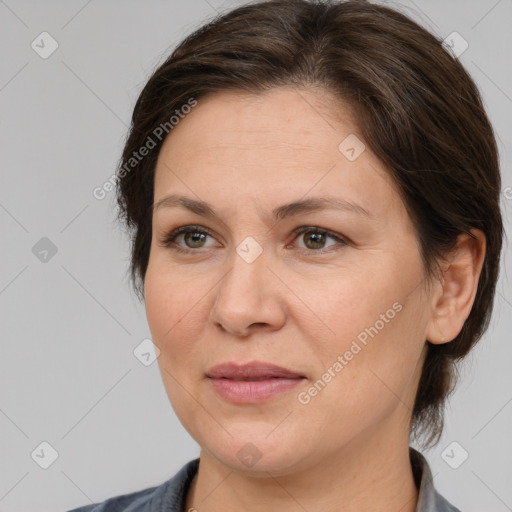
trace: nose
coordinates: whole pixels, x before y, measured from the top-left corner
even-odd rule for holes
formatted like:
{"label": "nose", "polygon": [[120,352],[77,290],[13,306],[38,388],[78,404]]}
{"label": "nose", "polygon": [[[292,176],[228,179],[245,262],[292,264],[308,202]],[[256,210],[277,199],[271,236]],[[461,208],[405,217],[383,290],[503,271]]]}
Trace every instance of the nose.
{"label": "nose", "polygon": [[248,262],[235,251],[230,259],[228,269],[215,288],[216,293],[214,302],[210,314],[210,321],[218,328],[231,334],[241,337],[246,337],[257,331],[270,331],[277,330],[283,326],[286,318],[286,311],[284,303],[284,294],[286,290],[282,283],[276,276],[271,264],[264,250],[253,262]]}

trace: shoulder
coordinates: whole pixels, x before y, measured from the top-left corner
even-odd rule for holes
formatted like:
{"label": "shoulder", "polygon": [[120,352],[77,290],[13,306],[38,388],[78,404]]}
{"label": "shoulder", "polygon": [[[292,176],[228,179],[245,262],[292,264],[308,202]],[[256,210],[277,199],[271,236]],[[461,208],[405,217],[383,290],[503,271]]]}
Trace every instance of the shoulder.
{"label": "shoulder", "polygon": [[142,490],[109,498],[104,501],[83,506],[67,511],[69,512],[164,512],[181,512],[183,508],[187,492],[191,482],[197,472],[199,459],[194,459],[183,466],[173,477],[159,485]]}
{"label": "shoulder", "polygon": [[[73,509],[67,512],[144,512],[149,511],[149,504],[154,496],[156,491],[160,487],[155,487],[136,492],[112,497],[102,502],[83,506]],[[166,486],[165,482],[162,486]]]}

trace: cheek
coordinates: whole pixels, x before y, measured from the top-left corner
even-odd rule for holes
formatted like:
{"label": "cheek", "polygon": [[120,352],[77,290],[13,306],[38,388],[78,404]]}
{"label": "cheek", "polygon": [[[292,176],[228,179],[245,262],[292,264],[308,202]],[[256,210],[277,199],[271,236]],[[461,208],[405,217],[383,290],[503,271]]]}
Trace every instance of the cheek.
{"label": "cheek", "polygon": [[146,313],[153,341],[161,352],[157,360],[162,380],[169,400],[178,418],[195,439],[195,418],[201,416],[201,409],[193,395],[193,387],[190,380],[195,380],[194,372],[198,366],[195,340],[200,338],[198,331],[205,320],[199,318],[201,311],[200,296],[196,297],[193,293],[187,294],[187,286],[175,271],[166,273],[158,270],[155,265],[149,265],[146,273],[145,284],[145,301]]}
{"label": "cheek", "polygon": [[146,314],[153,341],[160,350],[159,362],[172,371],[176,372],[188,366],[191,370],[194,366],[189,365],[195,345],[195,340],[200,339],[200,334],[206,321],[204,303],[205,290],[194,286],[190,281],[185,281],[176,271],[170,272],[159,272],[156,267],[150,265],[147,270],[145,282],[145,302]]}
{"label": "cheek", "polygon": [[167,338],[173,338],[176,330],[181,328],[180,324],[190,323],[196,309],[200,308],[200,301],[205,292],[203,284],[204,280],[200,281],[185,276],[183,271],[179,267],[171,266],[161,261],[163,257],[155,258],[148,264],[145,280],[145,302],[146,312],[152,332],[159,337],[161,342],[166,342]]}
{"label": "cheek", "polygon": [[304,295],[304,302],[314,304],[328,330],[325,335],[314,337],[315,350],[321,363],[315,378],[320,380],[319,384],[321,399],[311,399],[321,403],[337,404],[330,412],[334,415],[336,410],[342,415],[350,411],[358,417],[365,417],[371,409],[377,414],[397,405],[398,399],[395,395],[401,396],[406,390],[413,374],[424,343],[423,332],[426,322],[425,309],[422,305],[422,296],[419,289],[415,289],[416,283],[413,269],[401,271],[398,267],[390,264],[384,272],[382,268],[372,272],[359,273],[357,277],[348,274],[326,287],[322,298],[314,294]]}
{"label": "cheek", "polygon": [[313,277],[304,275],[294,279],[293,284],[294,293],[301,299],[301,304],[297,304],[295,311],[301,311],[296,320],[300,322],[304,331],[312,336],[312,342],[321,350],[345,351],[350,345],[352,340],[357,339],[363,342],[373,334],[386,330],[398,315],[397,310],[401,308],[399,301],[404,295],[402,291],[403,285],[393,278],[396,273],[394,268],[384,268],[369,264],[363,268],[345,267]]}

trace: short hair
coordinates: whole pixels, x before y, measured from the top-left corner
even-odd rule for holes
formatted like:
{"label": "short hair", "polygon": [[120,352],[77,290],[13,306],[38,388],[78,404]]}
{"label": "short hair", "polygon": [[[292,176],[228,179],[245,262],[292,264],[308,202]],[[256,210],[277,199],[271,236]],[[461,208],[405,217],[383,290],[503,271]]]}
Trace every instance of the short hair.
{"label": "short hair", "polygon": [[[282,86],[317,88],[331,93],[353,112],[355,121],[365,143],[389,170],[412,221],[418,238],[427,284],[439,274],[439,261],[455,247],[457,236],[474,228],[482,230],[486,238],[486,252],[473,307],[458,336],[449,343],[435,344],[429,342],[411,417],[410,432],[425,447],[439,443],[444,424],[443,413],[446,400],[453,391],[457,379],[456,362],[464,358],[489,326],[498,275],[503,229],[499,202],[501,182],[495,136],[475,83],[456,57],[447,50],[440,39],[397,10],[360,0],[269,0],[247,4],[217,16],[184,39],[150,77],[137,100],[117,173],[118,218],[132,235],[130,275],[137,296],[144,301],[143,286],[150,253],[155,169],[159,151],[165,137],[154,137],[157,126],[172,134],[170,118],[193,98],[196,102],[207,94],[231,90],[257,94]],[[144,158],[134,159],[133,155],[148,142],[149,136],[154,146]]]}

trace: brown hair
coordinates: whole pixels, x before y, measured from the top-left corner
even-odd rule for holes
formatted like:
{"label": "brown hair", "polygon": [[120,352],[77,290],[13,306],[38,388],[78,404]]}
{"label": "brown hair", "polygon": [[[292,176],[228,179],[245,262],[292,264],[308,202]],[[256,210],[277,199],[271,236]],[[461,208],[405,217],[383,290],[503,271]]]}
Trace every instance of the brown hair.
{"label": "brown hair", "polygon": [[[438,443],[443,429],[443,408],[456,382],[456,362],[464,357],[487,329],[492,311],[502,243],[503,228],[499,202],[501,184],[496,140],[476,85],[458,60],[444,49],[441,40],[398,11],[361,0],[338,2],[334,0],[271,0],[247,4],[217,17],[186,37],[149,79],[136,103],[117,178],[118,217],[132,234],[131,279],[138,297],[143,300],[143,286],[151,246],[154,173],[159,150],[165,137],[155,137],[156,127],[165,127],[166,134],[173,129],[169,119],[193,98],[197,101],[206,94],[226,90],[238,90],[256,94],[280,86],[321,87],[352,108],[365,143],[390,170],[416,229],[426,273],[430,280],[437,274],[441,258],[454,247],[458,235],[476,227],[486,235],[486,254],[473,308],[460,333],[453,341],[441,345],[429,343],[411,419],[411,431],[417,439],[426,438],[423,447]],[[143,159],[135,161],[133,155],[150,140],[154,146]]]}

